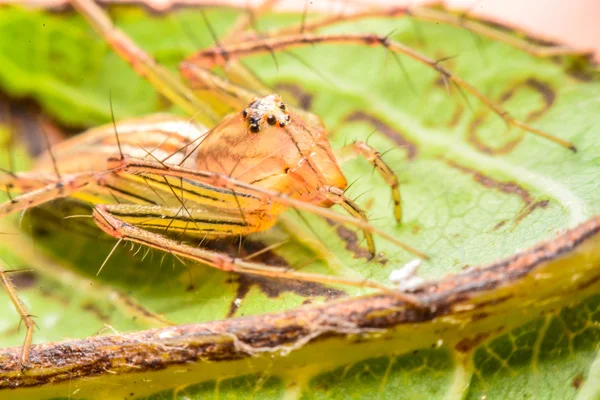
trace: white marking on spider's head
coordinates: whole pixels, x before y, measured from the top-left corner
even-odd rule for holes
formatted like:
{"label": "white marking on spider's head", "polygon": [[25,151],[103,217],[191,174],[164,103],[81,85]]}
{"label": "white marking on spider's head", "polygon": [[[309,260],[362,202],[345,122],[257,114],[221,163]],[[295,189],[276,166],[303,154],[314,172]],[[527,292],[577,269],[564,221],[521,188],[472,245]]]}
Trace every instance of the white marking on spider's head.
{"label": "white marking on spider's head", "polygon": [[279,95],[273,94],[259,98],[255,98],[242,112],[242,116],[246,121],[248,125],[248,129],[253,133],[259,133],[265,126],[265,124],[272,126],[278,125],[280,127],[285,127],[289,122],[291,118],[287,110],[286,106],[282,101]]}

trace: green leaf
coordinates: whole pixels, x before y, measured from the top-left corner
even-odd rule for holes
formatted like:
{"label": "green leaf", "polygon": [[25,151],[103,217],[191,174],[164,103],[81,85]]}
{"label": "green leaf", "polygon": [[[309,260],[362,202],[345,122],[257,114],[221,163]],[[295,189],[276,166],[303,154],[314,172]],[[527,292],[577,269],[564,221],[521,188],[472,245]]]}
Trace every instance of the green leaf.
{"label": "green leaf", "polygon": [[[105,334],[70,346],[43,345],[53,359],[40,360],[34,348],[32,360],[45,366],[21,376],[7,365],[18,350],[0,350],[0,386],[39,386],[28,389],[0,390],[0,397],[39,398],[239,398],[466,398],[597,398],[598,360],[599,283],[598,224],[593,221],[558,240],[557,233],[592,219],[600,210],[599,164],[600,82],[591,65],[574,55],[541,60],[501,42],[475,39],[469,31],[447,25],[406,19],[380,18],[341,24],[325,32],[373,32],[385,35],[438,59],[451,58],[442,64],[508,110],[515,117],[576,144],[575,154],[533,135],[507,129],[505,123],[473,97],[465,100],[454,86],[447,91],[437,72],[402,57],[400,67],[384,48],[334,45],[312,46],[278,54],[243,59],[251,69],[289,101],[304,105],[324,120],[335,148],[358,138],[380,149],[401,180],[405,217],[401,227],[394,223],[388,187],[364,159],[344,162],[343,170],[353,184],[348,194],[366,208],[374,224],[431,256],[417,273],[431,282],[430,300],[439,307],[428,313],[406,310],[392,296],[360,296],[371,291],[233,275],[188,263],[185,267],[175,258],[120,246],[98,277],[98,269],[115,244],[86,218],[63,219],[68,215],[90,215],[87,205],[61,201],[28,212],[21,224],[34,240],[18,235],[0,235],[0,254],[12,268],[34,268],[34,273],[14,275],[23,299],[37,319],[35,343],[85,338],[101,332]],[[14,97],[31,97],[61,125],[80,128],[110,122],[109,90],[117,119],[172,109],[149,85],[135,74],[78,16],[0,8],[0,87]],[[272,231],[249,238],[242,250],[248,254],[272,243],[287,242],[259,259],[299,267],[304,271],[371,279],[388,284],[389,275],[413,257],[377,237],[379,256],[374,262],[366,259],[360,234],[310,215],[289,212]],[[214,42],[198,10],[177,10],[165,15],[148,15],[135,8],[111,8],[111,16],[121,28],[161,63],[174,69],[184,57]],[[0,296],[0,342],[2,347],[19,346],[24,338],[7,296]],[[228,8],[206,11],[219,36],[225,33],[240,13]],[[258,21],[260,30],[299,22],[301,15],[270,15]],[[126,336],[120,334],[164,325],[166,319],[177,324],[208,322],[170,330]],[[543,241],[553,240],[546,246],[511,263],[494,262]],[[19,167],[27,168],[23,150],[10,148]],[[487,275],[463,268],[490,263]],[[0,232],[13,232],[12,221],[4,220]],[[235,252],[238,242],[219,245]],[[8,157],[0,156],[0,167],[8,167]]]}

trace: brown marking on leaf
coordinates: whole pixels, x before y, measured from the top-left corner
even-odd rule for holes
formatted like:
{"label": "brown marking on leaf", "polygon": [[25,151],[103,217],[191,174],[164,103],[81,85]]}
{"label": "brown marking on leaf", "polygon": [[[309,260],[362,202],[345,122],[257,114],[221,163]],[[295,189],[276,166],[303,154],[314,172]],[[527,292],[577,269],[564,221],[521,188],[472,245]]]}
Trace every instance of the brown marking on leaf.
{"label": "brown marking on leaf", "polygon": [[[322,297],[328,300],[334,299],[346,296],[344,291],[313,282],[294,281],[285,279],[275,279],[268,277],[255,276],[240,274],[234,277],[230,282],[234,282],[238,284],[235,297],[230,304],[227,318],[234,316],[238,308],[235,302],[238,299],[243,300],[253,286],[257,287],[260,291],[270,298],[277,298],[286,292],[294,293],[305,298]],[[286,260],[271,251],[267,251],[252,258],[255,261],[270,265],[274,265],[293,268]],[[242,251],[239,257],[246,257],[259,251],[264,249],[265,245],[259,242],[253,241],[245,241],[242,247]],[[235,244],[229,240],[228,248],[221,245],[220,249],[231,253],[231,246]],[[222,243],[227,241],[219,241]]]}
{"label": "brown marking on leaf", "polygon": [[292,83],[279,83],[275,85],[276,92],[284,91],[290,94],[295,98],[297,103],[299,107],[307,111],[311,109],[313,101],[313,95],[307,91],[299,85]]}
{"label": "brown marking on leaf", "polygon": [[459,341],[455,346],[456,350],[462,353],[467,353],[478,346],[490,336],[490,333],[481,333],[471,338],[470,337],[466,337]]}
{"label": "brown marking on leaf", "polygon": [[85,219],[65,219],[66,216],[91,213],[90,209],[75,200],[68,198],[62,198],[51,201],[53,203],[46,203],[29,210],[23,218],[27,218],[27,224],[23,224],[25,230],[29,232],[35,239],[44,238],[53,235],[68,234],[96,242],[103,241],[101,242],[112,243],[111,237],[102,236],[98,237],[98,228],[94,223]]}
{"label": "brown marking on leaf", "polygon": [[[566,62],[562,65],[566,65],[565,72],[577,80],[584,82],[591,82],[598,78],[598,63],[594,54],[591,52],[586,54],[574,55],[567,57]],[[556,61],[561,61],[558,57]]]}
{"label": "brown marking on leaf", "polygon": [[[509,195],[517,195],[525,204],[518,213],[513,222],[512,229],[515,229],[518,224],[534,211],[539,208],[546,208],[550,202],[547,199],[534,202],[534,198],[529,191],[518,184],[514,182],[502,182],[483,174],[476,170],[462,165],[452,160],[443,159],[449,166],[462,172],[470,174],[476,182],[487,188],[493,189]],[[500,221],[489,231],[496,231],[506,224],[507,221]]]}
{"label": "brown marking on leaf", "polygon": [[341,225],[337,222],[328,220],[328,223],[333,226],[337,225],[336,231],[339,237],[345,242],[345,246],[346,250],[350,251],[355,254],[355,258],[361,258],[370,259],[371,255],[365,247],[361,247],[359,239],[357,233],[346,227]]}
{"label": "brown marking on leaf", "polygon": [[460,120],[464,112],[465,107],[461,104],[459,104],[455,110],[450,120],[447,124],[449,128],[452,128],[456,126]]}
{"label": "brown marking on leaf", "polygon": [[476,182],[487,188],[495,189],[506,194],[519,196],[525,204],[530,204],[533,200],[533,198],[529,192],[518,184],[514,182],[504,182],[498,181],[493,178],[483,174],[480,172],[471,168],[464,166],[452,160],[445,159],[446,163],[451,167],[463,172],[470,174]]}
{"label": "brown marking on leaf", "polygon": [[159,315],[147,309],[138,303],[131,297],[125,293],[118,291],[114,291],[113,294],[117,296],[119,301],[130,309],[136,320],[139,317],[158,322],[160,326],[167,324],[169,324],[169,322]]}
{"label": "brown marking on leaf", "polygon": [[83,310],[92,314],[99,320],[106,324],[109,324],[111,319],[109,315],[102,310],[95,304],[91,302],[86,301],[80,306]]}
{"label": "brown marking on leaf", "polygon": [[[499,104],[503,104],[511,99],[519,88],[529,88],[539,93],[542,99],[543,103],[540,108],[532,110],[524,119],[528,123],[538,119],[548,112],[555,101],[556,97],[556,92],[547,84],[534,78],[529,78],[524,81],[518,83],[500,95],[499,100]],[[467,139],[475,148],[484,153],[497,155],[498,154],[506,154],[512,151],[521,141],[524,137],[523,133],[515,139],[511,140],[500,147],[494,148],[486,145],[479,139],[478,130],[479,126],[487,119],[490,114],[486,113],[478,116],[474,118],[470,125]]]}
{"label": "brown marking on leaf", "polygon": [[571,384],[576,390],[580,389],[584,381],[584,377],[583,372],[579,372],[573,379],[571,383]]}
{"label": "brown marking on leaf", "polygon": [[549,200],[541,200],[534,203],[530,204],[529,204],[520,211],[517,216],[514,222],[513,223],[513,229],[525,218],[538,208],[545,208],[549,205]]}
{"label": "brown marking on leaf", "polygon": [[[346,292],[317,283],[309,282],[296,281],[284,279],[275,279],[268,277],[264,277],[239,274],[234,281],[238,286],[235,297],[237,299],[243,299],[250,290],[252,286],[256,287],[269,298],[279,298],[285,292],[290,292],[306,298],[303,303],[315,297],[323,297],[327,300],[337,299],[346,296]],[[234,316],[238,308],[234,301],[231,302],[227,316],[229,318]]]}
{"label": "brown marking on leaf", "polygon": [[535,120],[539,118],[549,110],[554,103],[556,99],[556,92],[547,84],[534,78],[530,78],[525,81],[525,85],[533,89],[539,93],[543,97],[544,101],[544,105],[540,109],[531,111],[526,118],[527,121],[530,122]]}
{"label": "brown marking on leaf", "polygon": [[361,246],[361,242],[356,232],[342,225],[335,221],[325,218],[325,219],[330,226],[336,227],[336,232],[340,239],[345,242],[345,249],[353,253],[355,258],[363,258],[369,261],[374,261],[384,265],[389,261],[386,258],[379,256],[372,258],[368,248]]}
{"label": "brown marking on leaf", "polygon": [[10,338],[16,335],[18,335],[21,331],[21,326],[22,322],[19,318],[19,322],[14,324],[14,326],[10,327],[9,327],[3,331],[0,332],[0,337],[3,337]]}
{"label": "brown marking on leaf", "polygon": [[356,111],[347,116],[344,120],[346,122],[365,122],[372,126],[400,147],[406,150],[408,160],[413,160],[417,157],[418,151],[417,145],[407,139],[402,133],[402,132],[392,127],[379,118],[361,111]]}
{"label": "brown marking on leaf", "polygon": [[49,237],[53,233],[48,227],[40,225],[34,225],[30,230],[32,237],[36,239],[41,239]]}
{"label": "brown marking on leaf", "polygon": [[411,232],[413,235],[417,235],[421,232],[422,228],[422,226],[415,223],[411,227]]}
{"label": "brown marking on leaf", "polygon": [[[39,155],[46,150],[46,141],[44,138],[45,135],[53,146],[66,138],[66,129],[61,127],[47,116],[43,114],[41,108],[37,102],[30,98],[23,98],[19,99],[11,98],[3,92],[0,91],[0,125],[7,125],[13,131],[10,140],[18,139],[27,146],[28,153],[33,156]],[[70,128],[69,132],[73,132]]]}
{"label": "brown marking on leaf", "polygon": [[521,135],[515,139],[508,142],[501,147],[493,148],[487,145],[480,141],[477,131],[480,125],[484,122],[486,117],[480,115],[475,117],[470,125],[468,134],[467,139],[475,148],[484,153],[493,155],[502,154],[508,154],[520,143],[524,136]]}
{"label": "brown marking on leaf", "polygon": [[497,231],[498,230],[506,224],[508,222],[505,220],[501,220],[503,221],[498,222],[489,232]]}
{"label": "brown marking on leaf", "polygon": [[476,321],[484,319],[489,317],[490,315],[490,314],[485,312],[481,312],[481,313],[474,314],[471,319],[471,321]]}
{"label": "brown marking on leaf", "polygon": [[25,270],[21,271],[15,271],[10,273],[10,278],[15,287],[19,290],[27,289],[33,287],[38,283],[39,279],[38,275],[32,271]]}
{"label": "brown marking on leaf", "polygon": [[511,295],[506,295],[494,299],[482,302],[477,303],[477,308],[482,308],[487,306],[500,304],[509,300],[514,297]]}
{"label": "brown marking on leaf", "polygon": [[63,306],[67,306],[70,302],[70,298],[67,296],[55,290],[55,288],[49,288],[45,286],[40,286],[38,289],[41,296],[60,302]]}
{"label": "brown marking on leaf", "polygon": [[600,275],[592,278],[583,283],[578,285],[577,288],[579,290],[584,290],[593,285],[599,281],[600,281]]}
{"label": "brown marking on leaf", "polygon": [[369,211],[367,210],[372,210],[374,205],[375,205],[375,199],[374,197],[370,197],[364,201],[362,205],[363,210]]}

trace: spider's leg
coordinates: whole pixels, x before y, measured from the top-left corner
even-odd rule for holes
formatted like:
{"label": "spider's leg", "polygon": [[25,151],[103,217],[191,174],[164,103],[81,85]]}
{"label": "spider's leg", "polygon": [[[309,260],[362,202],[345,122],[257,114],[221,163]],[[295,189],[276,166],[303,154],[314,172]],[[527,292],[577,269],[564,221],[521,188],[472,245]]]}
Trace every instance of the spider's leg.
{"label": "spider's leg", "polygon": [[298,34],[283,37],[269,38],[245,42],[225,48],[211,48],[198,53],[189,59],[199,68],[209,69],[218,66],[223,65],[233,59],[250,55],[285,50],[290,48],[321,44],[381,46],[390,51],[395,55],[402,54],[440,73],[445,82],[451,82],[476,98],[487,107],[505,121],[507,125],[518,128],[544,138],[575,152],[576,148],[573,143],[517,120],[511,116],[506,110],[488,98],[481,92],[461,78],[454,74],[434,60],[399,42],[391,40],[388,36],[383,36],[372,34]]}
{"label": "spider's leg", "polygon": [[[314,32],[338,24],[368,18],[412,18],[419,21],[425,21],[450,25],[465,29],[477,35],[493,40],[503,42],[537,57],[550,57],[566,55],[585,55],[589,53],[567,46],[559,45],[533,43],[513,33],[495,27],[488,23],[482,22],[463,13],[458,13],[451,10],[440,8],[439,6],[433,7],[392,6],[384,8],[378,7],[369,7],[353,13],[342,13],[316,18],[263,33],[261,37],[277,37],[305,32]],[[256,39],[256,35],[247,34],[242,40]]]}
{"label": "spider's leg", "polygon": [[0,218],[7,215],[30,208],[31,208],[56,199],[69,196],[78,191],[95,180],[98,174],[87,172],[77,174],[65,175],[60,179],[12,198],[4,203],[0,203]]}
{"label": "spider's leg", "polygon": [[241,109],[257,95],[264,95],[271,91],[246,68],[238,62],[232,63],[232,72],[238,71],[237,76],[246,77],[238,79],[255,90],[250,90],[240,85],[231,82],[213,73],[209,69],[204,69],[185,61],[180,64],[180,74],[189,81],[191,87],[187,86],[180,78],[164,67],[159,64],[147,53],[136,44],[123,32],[114,25],[106,13],[92,0],[70,0],[73,5],[89,22],[121,57],[128,62],[137,73],[148,81],[159,92],[199,121],[209,126],[213,125],[220,120],[220,116],[234,109]]}
{"label": "spider's leg", "polygon": [[201,101],[195,93],[182,82],[180,78],[167,69],[156,62],[152,57],[139,47],[123,32],[116,27],[101,8],[91,0],[71,0],[72,5],[80,12],[122,58],[127,61],[138,74],[148,80],[158,91],[172,102],[194,116],[200,121],[208,125],[212,125],[220,120],[219,115],[205,102]]}
{"label": "spider's leg", "polygon": [[16,287],[8,276],[8,272],[4,267],[0,259],[0,285],[3,286],[26,328],[26,333],[19,360],[22,373],[27,368],[28,364],[29,353],[32,345],[33,332],[35,327],[35,323],[32,316],[23,302],[18,296]]}
{"label": "spider's leg", "polygon": [[[254,7],[249,7],[246,13],[237,19],[234,25],[222,39],[219,39],[219,43],[229,44],[238,42],[244,35],[246,30],[251,29],[255,29],[255,23],[258,18],[272,9],[280,0],[264,0],[262,3]],[[228,78],[233,83],[249,89],[260,95],[266,95],[272,92],[272,89],[267,86],[253,71],[237,60],[233,60],[225,66]],[[182,74],[186,72],[184,64],[189,64],[184,62],[181,67]],[[255,34],[260,36],[263,34],[255,30]]]}
{"label": "spider's leg", "polygon": [[234,257],[216,251],[190,246],[168,238],[163,235],[143,229],[119,219],[116,215],[121,212],[121,206],[117,205],[108,206],[100,205],[94,209],[94,220],[103,231],[116,238],[141,244],[158,249],[172,254],[203,263],[218,269],[225,271],[284,279],[289,279],[310,282],[327,283],[379,289],[394,294],[411,306],[421,306],[422,304],[415,296],[397,291],[379,283],[367,280],[356,280],[348,278],[319,274],[305,273],[285,267],[271,266]]}
{"label": "spider's leg", "polygon": [[247,9],[247,12],[238,19],[226,35],[220,41],[223,43],[229,43],[237,41],[239,36],[243,34],[248,28],[254,28],[254,23],[257,18],[271,10],[280,0],[263,0],[261,4]]}
{"label": "spider's leg", "polygon": [[361,156],[371,163],[379,172],[386,182],[391,188],[394,205],[394,212],[395,218],[398,223],[401,223],[402,217],[402,207],[399,181],[396,175],[392,170],[385,162],[382,158],[381,153],[366,143],[361,141],[356,141],[335,152],[340,161],[346,160],[354,157]]}

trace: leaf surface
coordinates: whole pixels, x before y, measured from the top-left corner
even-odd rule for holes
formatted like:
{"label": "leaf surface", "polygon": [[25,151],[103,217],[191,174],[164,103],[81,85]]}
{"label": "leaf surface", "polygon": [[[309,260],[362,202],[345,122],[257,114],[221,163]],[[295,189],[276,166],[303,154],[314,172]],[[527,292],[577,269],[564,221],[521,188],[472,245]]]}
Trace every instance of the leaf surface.
{"label": "leaf surface", "polygon": [[[158,372],[107,375],[18,390],[21,398],[102,398],[108,393],[137,398],[363,398],[596,398],[599,299],[594,294],[598,263],[594,229],[590,228],[588,241],[543,266],[515,279],[498,271],[500,286],[481,295],[478,310],[465,312],[449,299],[450,311],[422,320],[378,329],[371,313],[360,314],[357,308],[367,290],[239,276],[191,265],[158,253],[121,246],[98,277],[95,273],[115,244],[84,218],[64,220],[65,215],[90,214],[85,205],[57,202],[29,212],[22,223],[34,240],[15,235],[3,235],[0,253],[13,268],[34,268],[35,273],[16,276],[22,298],[37,317],[36,343],[83,338],[98,334],[132,332],[164,325],[165,321],[181,324],[253,316],[257,331],[269,324],[263,313],[304,313],[302,306],[336,300],[335,326],[319,331],[322,321],[303,326],[317,337],[331,333],[333,337],[305,344],[306,334],[282,344],[280,331],[269,353],[239,360],[178,365]],[[393,220],[389,188],[364,160],[345,161],[343,168],[353,186],[347,193],[368,210],[372,223],[430,255],[417,274],[433,281],[459,273],[468,267],[495,262],[585,222],[599,213],[600,84],[596,73],[578,58],[538,59],[508,45],[474,37],[472,33],[456,27],[417,21],[424,38],[419,38],[409,19],[371,19],[328,28],[327,32],[373,32],[390,36],[437,59],[452,57],[443,64],[523,121],[575,143],[579,151],[574,154],[532,135],[511,129],[472,96],[466,101],[456,88],[447,89],[437,73],[402,57],[401,66],[383,48],[358,46],[312,46],[274,55],[254,56],[243,61],[286,99],[319,114],[330,131],[334,148],[354,140],[366,140],[381,151],[401,180],[405,217],[400,227]],[[79,17],[0,8],[0,87],[10,95],[31,97],[61,125],[80,128],[110,122],[109,89],[117,119],[163,111],[176,112],[103,43]],[[286,244],[261,257],[262,261],[299,267],[303,270],[387,282],[390,273],[412,259],[410,255],[377,237],[379,257],[368,263],[361,234],[310,215],[290,213],[270,232],[249,238],[242,251],[249,253],[285,238]],[[111,8],[111,15],[118,25],[161,63],[173,68],[186,56],[213,43],[198,10],[179,10],[153,17],[133,8]],[[0,313],[1,347],[19,346],[22,338],[15,312]],[[221,36],[240,13],[229,9],[208,10],[207,17]],[[260,19],[259,30],[299,22],[300,15],[275,15]],[[24,169],[29,162],[22,147],[11,150],[13,159]],[[371,323],[366,329],[351,319],[352,311]],[[213,326],[221,341],[232,326]],[[8,298],[1,294],[0,309],[12,310]],[[10,231],[10,222],[4,220],[1,231]],[[0,390],[0,398],[18,393]],[[392,308],[376,309],[388,317]],[[222,247],[237,249],[237,242]],[[9,160],[2,155],[2,168]]]}

